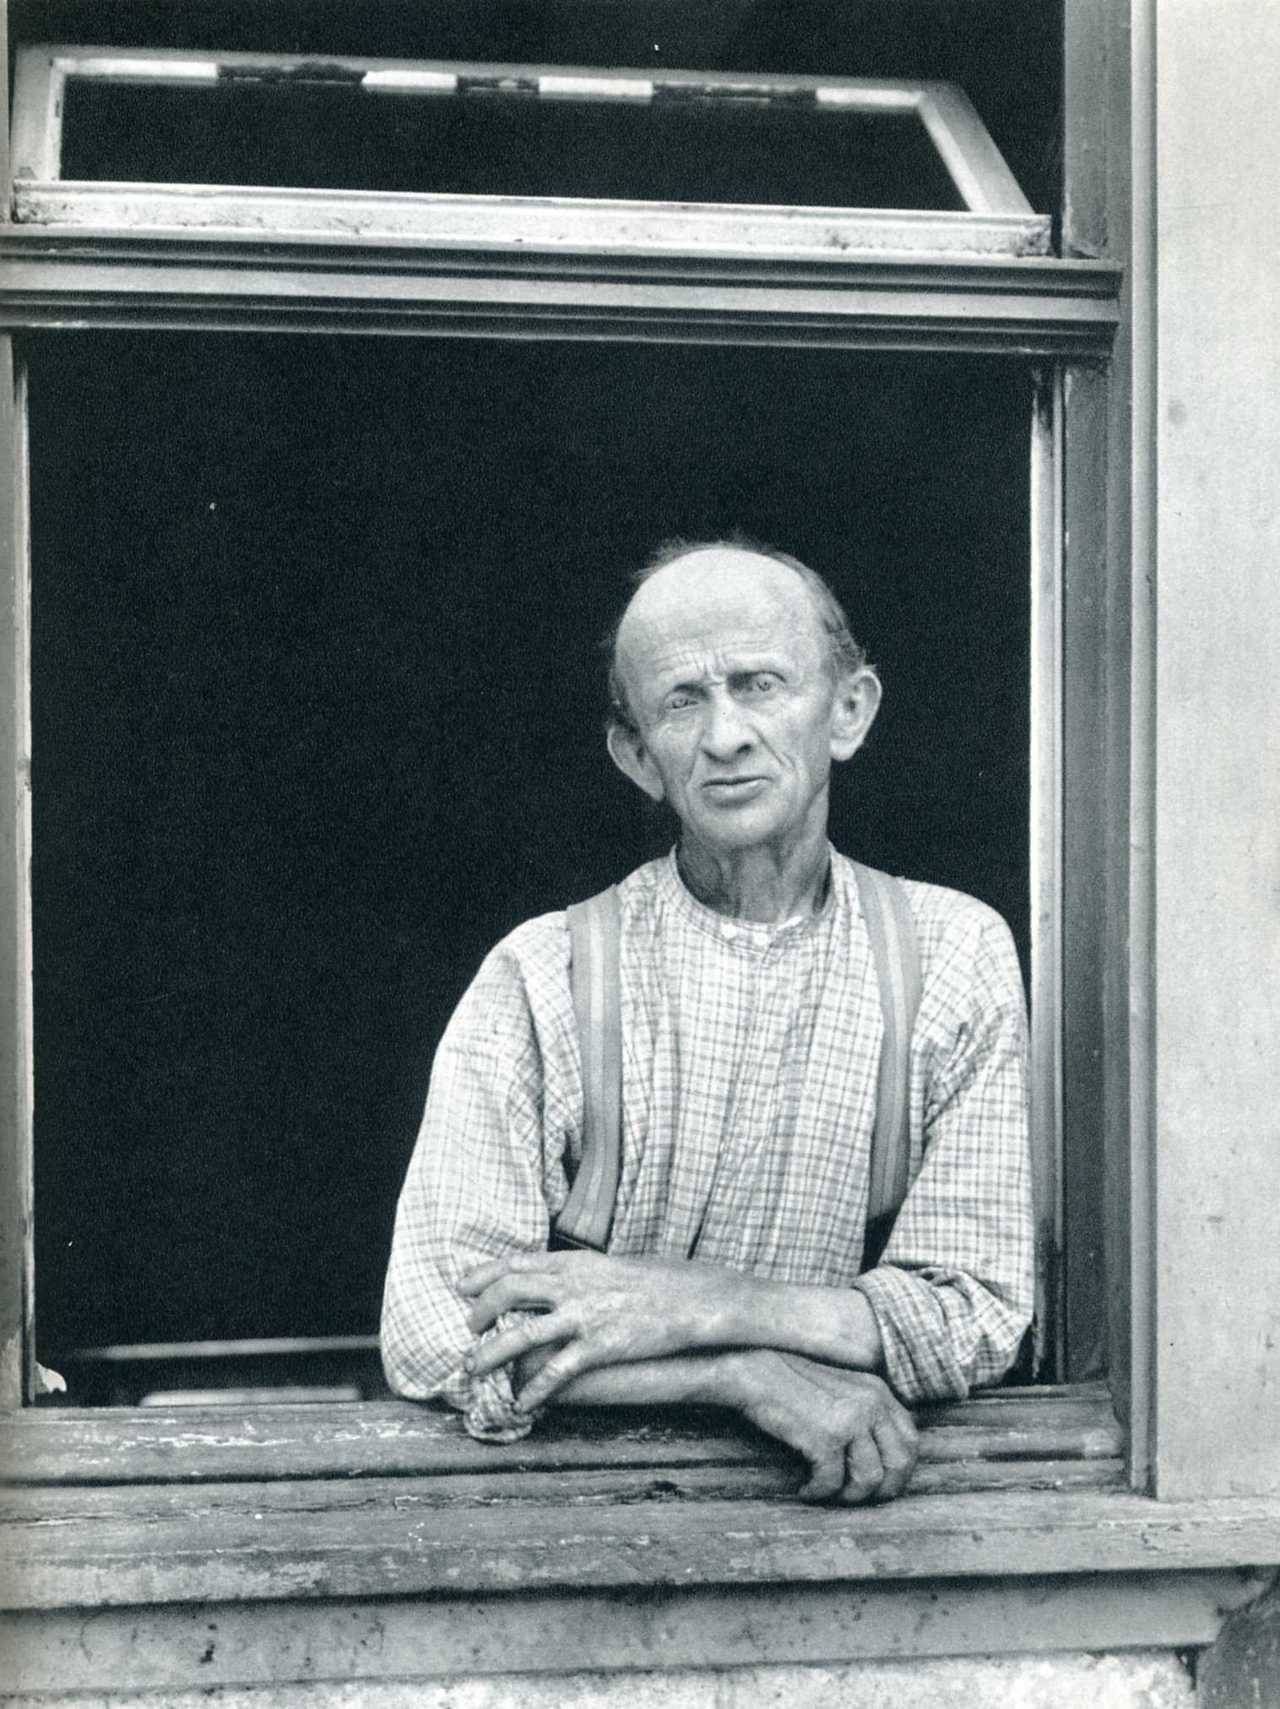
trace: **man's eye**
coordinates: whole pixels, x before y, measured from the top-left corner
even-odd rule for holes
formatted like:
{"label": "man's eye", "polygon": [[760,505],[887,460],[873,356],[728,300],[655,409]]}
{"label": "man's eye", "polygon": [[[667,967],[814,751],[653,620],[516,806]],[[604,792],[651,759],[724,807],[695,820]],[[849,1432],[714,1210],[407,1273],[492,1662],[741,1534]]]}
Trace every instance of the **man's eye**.
{"label": "man's eye", "polygon": [[664,698],[663,705],[663,712],[678,712],[688,708],[694,704],[694,696],[686,691],[673,691]]}
{"label": "man's eye", "polygon": [[779,685],[781,680],[774,672],[759,672],[754,674],[748,679],[746,684],[747,692],[756,695],[766,695],[774,692]]}

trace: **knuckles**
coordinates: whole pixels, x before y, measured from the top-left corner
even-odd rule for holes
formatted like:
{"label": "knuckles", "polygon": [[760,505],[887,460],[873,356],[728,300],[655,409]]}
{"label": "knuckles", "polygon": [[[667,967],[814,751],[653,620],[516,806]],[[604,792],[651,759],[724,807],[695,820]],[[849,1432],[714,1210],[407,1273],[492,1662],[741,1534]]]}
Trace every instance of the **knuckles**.
{"label": "knuckles", "polygon": [[855,1397],[839,1404],[838,1414],[840,1430],[846,1442],[856,1435],[869,1435],[878,1410],[861,1397]]}
{"label": "knuckles", "polygon": [[859,1505],[875,1500],[879,1493],[879,1481],[867,1479],[861,1480],[852,1479],[847,1481],[839,1493],[841,1502],[847,1505]]}

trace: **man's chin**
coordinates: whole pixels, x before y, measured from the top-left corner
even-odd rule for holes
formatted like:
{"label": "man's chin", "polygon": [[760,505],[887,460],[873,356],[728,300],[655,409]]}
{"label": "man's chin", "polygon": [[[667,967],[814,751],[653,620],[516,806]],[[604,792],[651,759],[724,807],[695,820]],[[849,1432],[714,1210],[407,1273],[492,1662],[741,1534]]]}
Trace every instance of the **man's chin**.
{"label": "man's chin", "polygon": [[712,815],[701,815],[696,822],[686,824],[685,830],[711,852],[725,854],[746,852],[776,841],[786,828],[777,823],[777,816],[769,811],[751,810],[755,803],[745,803],[734,811],[722,811]]}

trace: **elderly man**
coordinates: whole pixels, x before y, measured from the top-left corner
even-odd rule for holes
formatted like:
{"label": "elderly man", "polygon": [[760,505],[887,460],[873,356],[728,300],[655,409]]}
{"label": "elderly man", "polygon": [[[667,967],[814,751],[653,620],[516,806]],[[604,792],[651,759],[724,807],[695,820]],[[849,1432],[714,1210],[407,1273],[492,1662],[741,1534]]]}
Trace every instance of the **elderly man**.
{"label": "elderly man", "polygon": [[730,1407],[801,1453],[811,1468],[802,1497],[856,1501],[896,1496],[909,1480],[917,1449],[908,1403],[960,1395],[1006,1372],[1031,1314],[1032,1261],[1022,984],[1007,927],[985,904],[933,885],[907,884],[923,979],[910,1046],[911,1187],[879,1263],[862,1271],[881,1023],[876,977],[850,862],[827,842],[830,767],[861,747],[882,694],[830,591],[815,573],[782,554],[720,542],[665,551],[644,572],[616,631],[609,752],[626,776],[679,819],[678,849],[620,883],[623,1159],[607,1253],[547,1250],[581,1153],[584,1092],[564,914],[530,920],[493,949],[453,1017],[436,1057],[423,1125],[399,1207],[383,1313],[383,1357],[393,1389],[414,1399],[441,1396],[466,1412],[471,1433],[503,1442],[524,1434],[545,1404],[710,1403]]}

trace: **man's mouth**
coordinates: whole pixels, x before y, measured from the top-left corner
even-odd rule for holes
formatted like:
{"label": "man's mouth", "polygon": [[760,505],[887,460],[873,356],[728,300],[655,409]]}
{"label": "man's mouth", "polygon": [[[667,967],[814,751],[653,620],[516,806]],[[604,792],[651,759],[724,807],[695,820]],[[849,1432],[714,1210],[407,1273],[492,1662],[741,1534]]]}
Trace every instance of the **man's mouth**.
{"label": "man's mouth", "polygon": [[721,779],[708,779],[702,786],[703,791],[714,800],[725,802],[734,802],[751,799],[765,788],[768,780],[762,776],[751,776]]}

